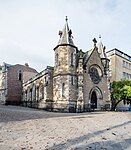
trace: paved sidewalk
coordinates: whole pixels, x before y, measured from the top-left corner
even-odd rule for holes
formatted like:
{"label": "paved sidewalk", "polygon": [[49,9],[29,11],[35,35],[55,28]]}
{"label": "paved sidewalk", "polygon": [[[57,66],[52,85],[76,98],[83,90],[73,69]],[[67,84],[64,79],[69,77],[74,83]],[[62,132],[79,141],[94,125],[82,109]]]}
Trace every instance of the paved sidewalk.
{"label": "paved sidewalk", "polygon": [[48,112],[41,110],[26,108],[22,107],[8,106],[0,106],[0,150],[60,150],[87,150],[85,149],[94,150],[103,150],[101,149],[108,150],[131,150],[131,112],[104,112],[82,113],[78,114],[76,113],[70,114],[72,113],[58,113]]}

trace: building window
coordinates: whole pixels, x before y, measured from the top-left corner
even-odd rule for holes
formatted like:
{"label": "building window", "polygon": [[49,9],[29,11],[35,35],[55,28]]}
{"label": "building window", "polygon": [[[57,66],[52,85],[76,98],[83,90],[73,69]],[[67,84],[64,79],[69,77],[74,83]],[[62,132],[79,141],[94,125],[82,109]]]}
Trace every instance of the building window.
{"label": "building window", "polygon": [[125,67],[126,62],[123,60],[123,67]]}
{"label": "building window", "polygon": [[130,69],[131,69],[131,64],[123,60],[123,67]]}
{"label": "building window", "polygon": [[25,101],[27,101],[27,89],[25,92]]}
{"label": "building window", "polygon": [[44,98],[44,87],[42,83],[40,86],[40,97],[39,95],[40,99],[42,99]]}
{"label": "building window", "polygon": [[18,80],[21,81],[22,81],[22,73],[20,69],[18,76]]}
{"label": "building window", "polygon": [[62,97],[66,96],[65,95],[65,83],[62,83]]}
{"label": "building window", "polygon": [[74,78],[75,77],[71,76],[71,85],[74,85]]}
{"label": "building window", "polygon": [[30,89],[30,93],[29,98],[30,96],[30,101],[32,101],[32,89]]}
{"label": "building window", "polygon": [[123,73],[123,79],[131,79],[131,74],[124,72]]}
{"label": "building window", "polygon": [[59,56],[57,52],[56,57],[56,66],[59,66],[60,65],[59,60]]}
{"label": "building window", "polygon": [[129,64],[129,69],[131,69],[131,64]]}
{"label": "building window", "polygon": [[123,79],[127,78],[126,77],[126,73],[124,71],[123,73]]}
{"label": "building window", "polygon": [[48,77],[45,76],[44,78],[45,82],[45,86],[48,86]]}
{"label": "building window", "polygon": [[128,63],[126,61],[126,68],[128,68]]}
{"label": "building window", "polygon": [[125,74],[123,71],[123,77],[124,79]]}
{"label": "building window", "polygon": [[73,53],[71,53],[71,66],[75,65],[73,63]]}
{"label": "building window", "polygon": [[39,85],[37,88],[37,103],[39,100]]}
{"label": "building window", "polygon": [[44,86],[42,84],[42,100],[44,97]]}
{"label": "building window", "polygon": [[36,98],[36,88],[34,84],[32,92],[33,94],[33,99],[35,102]]}

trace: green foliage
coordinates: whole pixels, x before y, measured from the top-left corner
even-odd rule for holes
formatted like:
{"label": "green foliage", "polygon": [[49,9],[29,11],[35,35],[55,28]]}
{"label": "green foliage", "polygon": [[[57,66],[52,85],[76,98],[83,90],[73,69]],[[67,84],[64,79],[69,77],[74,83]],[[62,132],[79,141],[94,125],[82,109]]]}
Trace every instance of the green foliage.
{"label": "green foliage", "polygon": [[127,85],[123,85],[125,86],[122,88],[123,97],[121,98],[130,99],[131,99],[131,86]]}
{"label": "green foliage", "polygon": [[113,108],[115,108],[119,102],[123,100],[127,102],[127,103],[131,103],[131,80],[123,80],[119,81],[113,81],[111,88],[111,97]]}

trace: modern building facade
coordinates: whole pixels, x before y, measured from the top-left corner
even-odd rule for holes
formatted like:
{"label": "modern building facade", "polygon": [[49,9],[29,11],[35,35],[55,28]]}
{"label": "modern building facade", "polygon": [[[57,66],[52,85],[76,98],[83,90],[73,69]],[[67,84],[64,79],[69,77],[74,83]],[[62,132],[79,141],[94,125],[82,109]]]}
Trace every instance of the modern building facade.
{"label": "modern building facade", "polygon": [[[111,83],[114,81],[127,80],[131,80],[131,56],[130,56],[123,52],[117,49],[112,49],[114,50],[111,50],[107,52],[106,53],[108,57],[110,60],[109,66],[110,70],[109,72],[110,76],[109,78]],[[130,105],[124,104],[122,101],[117,107],[118,110],[128,110],[129,106]]]}
{"label": "modern building facade", "polygon": [[69,28],[67,19],[66,17],[66,22],[62,31],[59,31],[59,39],[58,43],[54,49],[55,62],[54,67],[48,67],[43,71],[28,81],[23,83],[23,97],[22,102],[24,106],[36,107],[43,109],[50,109],[55,111],[74,112],[87,111],[91,108],[96,109],[101,109],[103,106],[110,107],[110,103],[108,85],[108,80],[109,60],[106,56],[105,48],[101,41],[97,44],[96,38],[92,39],[94,44],[92,49],[86,52],[79,50],[73,41],[72,30]]}
{"label": "modern building facade", "polygon": [[3,63],[3,64],[0,68],[1,69],[0,72],[0,102],[1,104],[5,104],[20,105],[22,97],[22,85],[23,81],[25,81],[29,80],[29,78],[37,74],[37,71],[34,69],[29,67],[28,64],[22,65],[18,64],[14,65],[6,64],[8,63]]}
{"label": "modern building facade", "polygon": [[113,81],[118,81],[124,79],[131,80],[131,56],[130,56],[123,52],[117,49],[112,49],[114,50],[111,50],[107,52],[106,51],[107,56],[110,60],[109,66],[110,70],[110,79],[111,83]]}

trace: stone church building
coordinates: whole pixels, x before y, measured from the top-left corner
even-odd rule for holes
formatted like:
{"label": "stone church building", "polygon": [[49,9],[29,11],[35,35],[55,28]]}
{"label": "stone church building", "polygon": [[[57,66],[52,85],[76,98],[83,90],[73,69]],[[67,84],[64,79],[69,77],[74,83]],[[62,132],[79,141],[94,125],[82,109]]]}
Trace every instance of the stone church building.
{"label": "stone church building", "polygon": [[109,91],[108,86],[108,79],[109,59],[107,59],[105,49],[101,41],[97,44],[95,37],[93,40],[93,45],[92,49],[86,52],[79,50],[73,41],[72,31],[69,27],[67,17],[66,22],[62,31],[59,31],[59,39],[58,43],[54,49],[55,62],[54,67],[47,66],[47,68],[23,84],[23,95],[22,104],[23,106],[32,107],[50,110],[54,111],[73,112],[78,112],[89,111],[90,108],[97,109],[101,109],[104,107],[110,107]]}

